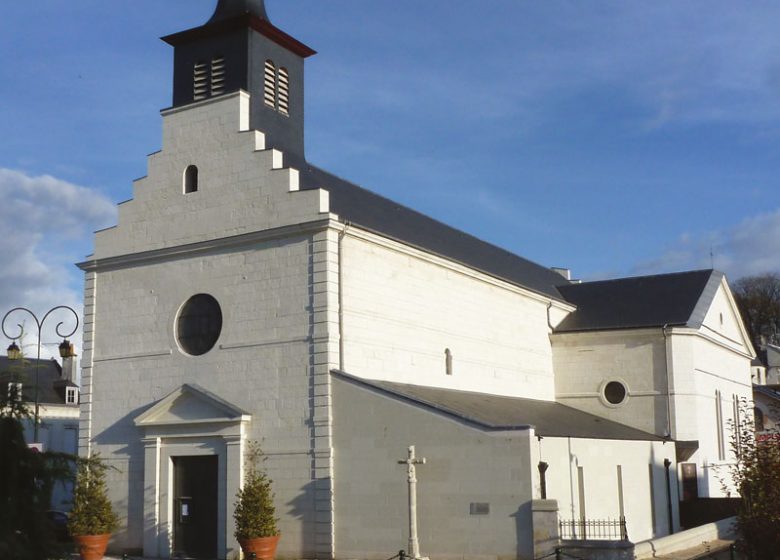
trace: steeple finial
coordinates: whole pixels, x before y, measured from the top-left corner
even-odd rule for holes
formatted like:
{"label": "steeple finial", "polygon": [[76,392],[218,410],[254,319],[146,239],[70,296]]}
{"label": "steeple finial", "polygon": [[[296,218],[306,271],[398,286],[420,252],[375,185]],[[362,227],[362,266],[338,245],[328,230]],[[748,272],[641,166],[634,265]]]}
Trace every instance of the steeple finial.
{"label": "steeple finial", "polygon": [[218,4],[214,13],[207,24],[213,23],[241,15],[250,14],[264,21],[269,21],[263,0],[219,0]]}

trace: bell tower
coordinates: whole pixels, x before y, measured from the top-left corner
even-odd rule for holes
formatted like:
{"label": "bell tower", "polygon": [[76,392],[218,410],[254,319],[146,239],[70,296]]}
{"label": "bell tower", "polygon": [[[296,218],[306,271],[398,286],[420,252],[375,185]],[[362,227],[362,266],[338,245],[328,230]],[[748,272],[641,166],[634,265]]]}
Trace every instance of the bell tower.
{"label": "bell tower", "polygon": [[164,37],[163,40],[174,47],[173,107],[179,107],[242,90],[251,94],[250,127],[265,132],[268,147],[278,149],[290,156],[290,161],[304,162],[304,60],[316,52],[276,27],[269,20],[263,0],[219,0],[214,14],[204,25]]}

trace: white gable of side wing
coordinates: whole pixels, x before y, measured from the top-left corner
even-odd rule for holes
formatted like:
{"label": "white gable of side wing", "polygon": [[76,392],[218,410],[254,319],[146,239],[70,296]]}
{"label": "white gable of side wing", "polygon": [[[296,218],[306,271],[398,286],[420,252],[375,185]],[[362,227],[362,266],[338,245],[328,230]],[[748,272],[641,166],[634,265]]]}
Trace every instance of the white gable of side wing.
{"label": "white gable of side wing", "polygon": [[751,358],[756,357],[752,344],[725,276],[722,276],[720,282],[699,328],[699,332],[706,337],[711,338],[718,343]]}

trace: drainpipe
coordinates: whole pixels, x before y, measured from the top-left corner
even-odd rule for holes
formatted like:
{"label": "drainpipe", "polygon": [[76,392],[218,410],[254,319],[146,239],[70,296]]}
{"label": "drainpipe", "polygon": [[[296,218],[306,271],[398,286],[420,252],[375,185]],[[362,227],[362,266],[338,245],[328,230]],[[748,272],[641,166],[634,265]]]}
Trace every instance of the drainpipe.
{"label": "drainpipe", "polygon": [[671,485],[670,470],[671,462],[668,458],[664,459],[664,463],[666,482],[667,505],[668,507],[668,519],[669,535],[673,534],[673,510],[671,494]]}
{"label": "drainpipe", "polygon": [[550,320],[550,311],[553,305],[553,301],[550,301],[547,306],[547,320],[548,326],[551,332],[551,334],[554,330],[554,328]]}
{"label": "drainpipe", "polygon": [[344,227],[338,237],[338,319],[339,341],[339,371],[345,371],[344,350],[345,346],[344,341],[344,326],[343,295],[343,240],[350,226],[350,222],[346,222]]}
{"label": "drainpipe", "polygon": [[538,464],[538,468],[540,476],[540,483],[541,499],[546,501],[547,497],[547,493],[546,472],[549,466],[547,462],[540,461]]}
{"label": "drainpipe", "polygon": [[666,408],[667,418],[667,427],[665,435],[667,439],[672,439],[672,423],[671,400],[671,383],[669,363],[668,335],[667,330],[669,326],[667,322],[662,328],[662,330],[664,341],[665,361],[664,361],[667,386],[667,404]]}

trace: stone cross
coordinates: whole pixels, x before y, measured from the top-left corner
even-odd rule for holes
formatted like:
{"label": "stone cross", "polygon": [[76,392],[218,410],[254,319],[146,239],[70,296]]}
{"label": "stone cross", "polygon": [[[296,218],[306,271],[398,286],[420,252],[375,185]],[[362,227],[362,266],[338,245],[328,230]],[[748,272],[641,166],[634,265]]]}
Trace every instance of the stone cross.
{"label": "stone cross", "polygon": [[408,458],[403,460],[399,460],[398,463],[407,465],[409,494],[409,536],[408,553],[411,558],[415,560],[428,560],[420,556],[418,536],[417,533],[417,503],[416,486],[417,482],[416,473],[416,465],[426,464],[426,458],[417,458],[415,455],[415,446],[409,446],[408,451]]}

